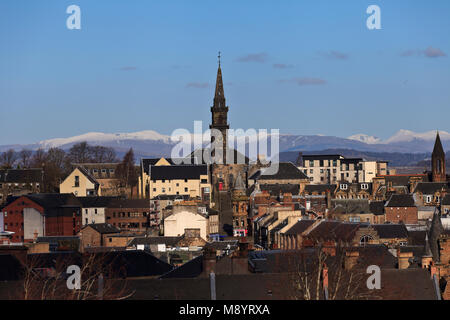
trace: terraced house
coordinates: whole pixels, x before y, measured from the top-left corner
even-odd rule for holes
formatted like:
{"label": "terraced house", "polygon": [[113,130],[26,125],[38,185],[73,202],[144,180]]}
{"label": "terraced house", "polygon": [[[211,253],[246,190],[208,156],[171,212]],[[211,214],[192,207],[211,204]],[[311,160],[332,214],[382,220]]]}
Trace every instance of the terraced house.
{"label": "terraced house", "polygon": [[7,200],[8,196],[18,196],[31,193],[39,193],[43,188],[43,177],[44,173],[43,169],[40,168],[36,169],[8,169],[0,170],[0,204],[5,203]]}

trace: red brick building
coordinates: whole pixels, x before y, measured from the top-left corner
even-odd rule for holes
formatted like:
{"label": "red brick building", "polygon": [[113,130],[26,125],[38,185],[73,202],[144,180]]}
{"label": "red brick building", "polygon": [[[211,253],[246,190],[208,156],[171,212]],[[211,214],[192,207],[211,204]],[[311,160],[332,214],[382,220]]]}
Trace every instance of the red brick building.
{"label": "red brick building", "polygon": [[414,224],[418,224],[418,209],[415,204],[412,194],[393,194],[387,202],[385,206],[385,210],[386,222],[395,223]]}
{"label": "red brick building", "polygon": [[110,224],[120,229],[135,232],[145,232],[150,225],[152,217],[150,215],[150,201],[145,199],[118,199],[110,202],[109,207],[105,209],[106,223]]}
{"label": "red brick building", "polygon": [[34,194],[20,197],[13,199],[0,210],[3,216],[5,231],[14,232],[11,239],[13,243],[31,242],[38,236],[67,236],[76,235],[79,231],[81,227],[81,206],[79,202],[73,194]]}

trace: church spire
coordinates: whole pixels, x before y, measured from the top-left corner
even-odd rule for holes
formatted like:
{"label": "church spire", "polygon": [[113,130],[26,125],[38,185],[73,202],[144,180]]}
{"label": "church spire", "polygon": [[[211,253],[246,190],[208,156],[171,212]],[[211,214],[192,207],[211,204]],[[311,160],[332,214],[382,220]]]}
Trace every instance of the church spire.
{"label": "church spire", "polygon": [[440,138],[439,133],[439,131],[437,131],[437,133],[434,147],[433,152],[434,155],[438,156],[445,155]]}
{"label": "church spire", "polygon": [[445,153],[440,139],[439,132],[437,132],[434,148],[432,154],[432,181],[435,182],[445,182],[446,180],[445,160]]}
{"label": "church spire", "polygon": [[214,107],[219,108],[225,108],[226,104],[224,92],[222,76],[221,65],[221,54],[219,51],[218,60],[218,68],[216,81],[216,85],[214,101]]}

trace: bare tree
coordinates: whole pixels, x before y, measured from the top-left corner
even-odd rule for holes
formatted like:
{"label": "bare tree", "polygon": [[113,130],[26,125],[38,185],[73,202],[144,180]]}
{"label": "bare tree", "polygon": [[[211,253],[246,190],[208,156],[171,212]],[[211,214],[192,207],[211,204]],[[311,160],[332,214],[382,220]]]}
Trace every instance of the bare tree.
{"label": "bare tree", "polygon": [[9,149],[1,154],[0,157],[0,163],[1,167],[5,169],[9,169],[13,168],[13,167],[16,162],[17,158],[17,154],[13,149]]}
{"label": "bare tree", "polygon": [[356,267],[350,268],[345,268],[345,259],[347,248],[337,246],[332,248],[326,247],[319,242],[314,248],[310,248],[298,250],[288,251],[284,253],[284,262],[287,267],[282,283],[280,285],[284,286],[289,293],[291,299],[300,300],[318,300],[325,299],[325,293],[324,288],[327,287],[328,300],[354,300],[371,298],[375,297],[373,292],[369,293],[365,287],[366,276],[365,269]]}
{"label": "bare tree", "polygon": [[97,163],[113,163],[117,161],[115,152],[113,148],[106,147],[100,146],[93,146],[95,147],[90,147],[91,149],[92,158],[92,162]]}
{"label": "bare tree", "polygon": [[34,153],[31,160],[31,167],[38,168],[42,168],[45,166],[47,154],[44,149],[43,151],[41,148],[34,152]]}
{"label": "bare tree", "polygon": [[68,157],[72,163],[86,163],[91,162],[92,158],[92,151],[91,147],[86,143],[88,142],[81,142],[72,146],[68,153]]}
{"label": "bare tree", "polygon": [[134,153],[132,148],[125,154],[125,155],[121,163],[117,167],[116,171],[116,175],[120,181],[122,185],[126,187],[126,188],[130,188],[130,197],[133,198],[133,187],[137,184],[138,180],[138,170],[136,169],[134,157]]}
{"label": "bare tree", "polygon": [[21,168],[30,168],[32,153],[33,153],[31,150],[27,149],[23,149],[19,152],[19,156],[20,164]]}
{"label": "bare tree", "polygon": [[[126,299],[132,296],[134,293],[127,289],[127,282],[118,276],[118,272],[111,267],[112,261],[107,258],[107,253],[101,254],[86,254],[82,256],[82,260],[76,263],[70,259],[58,258],[54,263],[54,267],[50,268],[41,260],[39,256],[30,258],[25,269],[23,280],[23,289],[18,292],[15,299],[34,300],[97,300],[101,299],[110,300],[119,300]],[[67,284],[67,267],[73,264],[79,265],[80,269],[80,289],[68,289]]]}

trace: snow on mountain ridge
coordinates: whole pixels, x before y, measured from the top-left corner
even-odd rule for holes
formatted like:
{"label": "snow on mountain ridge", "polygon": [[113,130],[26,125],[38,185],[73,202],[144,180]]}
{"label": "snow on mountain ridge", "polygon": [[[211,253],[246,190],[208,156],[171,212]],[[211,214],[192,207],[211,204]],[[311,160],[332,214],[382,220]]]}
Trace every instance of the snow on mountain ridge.
{"label": "snow on mountain ridge", "polygon": [[383,142],[378,137],[366,135],[367,134],[356,134],[346,138],[348,139],[357,141],[362,142],[368,144],[377,144]]}
{"label": "snow on mountain ridge", "polygon": [[67,144],[83,142],[84,141],[93,143],[94,142],[114,141],[129,140],[152,140],[156,141],[161,140],[167,143],[170,141],[170,137],[165,135],[159,134],[158,132],[151,130],[142,131],[131,133],[110,133],[92,132],[80,135],[67,138],[59,138],[44,140],[37,143],[44,148],[59,147]]}
{"label": "snow on mountain ridge", "polygon": [[[391,137],[384,141],[384,143],[391,143],[406,142],[410,142],[417,139],[421,140],[430,141],[434,141],[436,137],[436,131],[431,131],[420,133],[418,133],[408,130],[401,129],[395,134]],[[450,140],[450,133],[449,133],[445,131],[439,131],[440,137],[443,140]]]}

